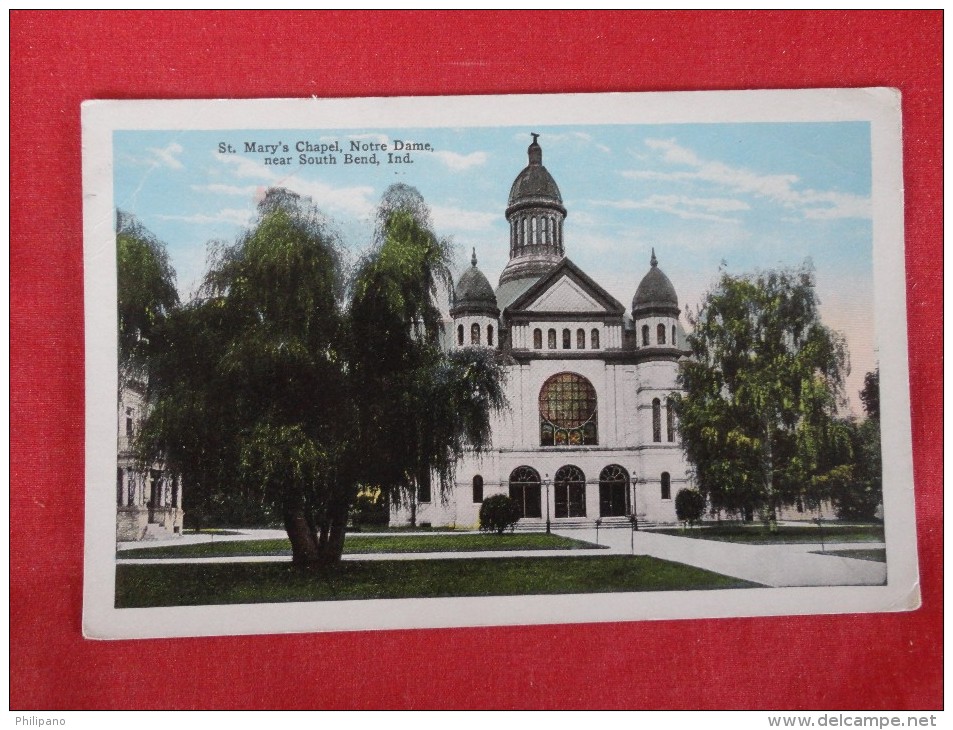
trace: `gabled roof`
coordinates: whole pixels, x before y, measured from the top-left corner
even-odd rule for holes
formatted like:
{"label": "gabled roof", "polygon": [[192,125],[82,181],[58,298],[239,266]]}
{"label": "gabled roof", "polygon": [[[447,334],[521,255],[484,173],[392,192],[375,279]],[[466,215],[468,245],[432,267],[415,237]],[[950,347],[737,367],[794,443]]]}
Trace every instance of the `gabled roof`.
{"label": "gabled roof", "polygon": [[[507,314],[526,313],[536,312],[578,314],[589,312],[622,316],[625,310],[623,305],[584,272],[568,258],[564,258],[552,270],[542,277],[504,308]],[[562,296],[555,296],[557,289],[562,290],[557,293]]]}

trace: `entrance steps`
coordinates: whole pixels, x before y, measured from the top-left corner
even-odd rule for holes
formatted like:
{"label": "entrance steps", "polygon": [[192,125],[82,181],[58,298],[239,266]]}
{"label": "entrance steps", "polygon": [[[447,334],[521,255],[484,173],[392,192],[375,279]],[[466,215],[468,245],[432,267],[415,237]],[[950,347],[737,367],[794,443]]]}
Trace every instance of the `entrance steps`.
{"label": "entrance steps", "polygon": [[142,538],[143,541],[156,540],[166,540],[176,536],[162,524],[152,523],[146,524],[146,528]]}
{"label": "entrance steps", "polygon": [[[550,529],[566,530],[581,529],[597,529],[596,518],[561,518],[551,520]],[[632,529],[631,517],[623,516],[621,517],[610,517],[600,518],[599,529]],[[545,518],[541,520],[535,519],[530,520],[523,518],[515,525],[514,532],[537,532],[544,531],[546,526]],[[657,526],[657,522],[647,520],[643,517],[638,517],[638,529],[651,526]]]}

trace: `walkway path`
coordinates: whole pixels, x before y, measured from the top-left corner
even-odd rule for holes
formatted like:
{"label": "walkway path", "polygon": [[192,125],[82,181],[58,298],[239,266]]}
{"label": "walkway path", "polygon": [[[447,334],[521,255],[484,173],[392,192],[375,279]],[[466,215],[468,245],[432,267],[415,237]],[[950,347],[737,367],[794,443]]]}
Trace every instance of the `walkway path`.
{"label": "walkway path", "polygon": [[[689,565],[768,586],[882,585],[886,580],[886,563],[813,553],[822,549],[819,543],[772,545],[757,545],[706,540],[660,534],[648,531],[639,531],[634,534],[634,552]],[[632,549],[632,535],[628,530],[600,530],[600,541],[611,546],[614,553],[629,553]],[[825,550],[841,550],[883,548],[884,543],[825,544]],[[557,534],[595,542],[595,530],[557,531]]]}
{"label": "walkway path", "polygon": [[[603,529],[598,532],[598,541],[605,549],[579,550],[526,550],[454,552],[346,554],[343,559],[349,561],[399,561],[403,560],[589,556],[612,554],[638,554],[686,564],[725,575],[773,587],[849,585],[882,585],[886,580],[886,563],[814,553],[821,550],[819,542],[781,545],[757,545],[723,542],[667,535],[646,531],[631,532],[624,529]],[[157,564],[255,562],[290,562],[290,556],[240,556],[199,558],[121,558],[123,564]],[[282,530],[247,530],[244,534],[227,536],[187,535],[177,539],[151,542],[147,546],[172,545],[286,537]],[[561,536],[596,543],[597,537],[595,529],[553,530]],[[884,548],[884,543],[844,543],[824,545],[827,551]],[[146,546],[141,543],[123,543],[120,550]]]}

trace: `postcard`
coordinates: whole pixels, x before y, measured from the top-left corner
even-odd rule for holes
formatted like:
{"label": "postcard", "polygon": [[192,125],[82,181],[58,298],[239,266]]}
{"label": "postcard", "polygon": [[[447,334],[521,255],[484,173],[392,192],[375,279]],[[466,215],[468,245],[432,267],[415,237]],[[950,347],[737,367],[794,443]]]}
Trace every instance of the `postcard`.
{"label": "postcard", "polygon": [[89,101],[82,109],[86,336],[86,502],[84,634],[104,639],[902,611],[919,607],[907,354],[900,98],[892,89],[815,90],[337,99]]}

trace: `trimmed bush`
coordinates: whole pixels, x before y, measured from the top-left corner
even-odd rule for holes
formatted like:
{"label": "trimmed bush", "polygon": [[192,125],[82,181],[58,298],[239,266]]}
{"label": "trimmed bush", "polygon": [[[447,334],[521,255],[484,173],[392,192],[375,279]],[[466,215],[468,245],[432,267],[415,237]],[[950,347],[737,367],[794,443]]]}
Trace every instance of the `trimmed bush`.
{"label": "trimmed bush", "polygon": [[677,519],[690,525],[701,520],[705,510],[706,502],[705,498],[701,493],[696,490],[690,489],[682,489],[676,494],[675,506]]}
{"label": "trimmed bush", "polygon": [[501,494],[492,496],[484,500],[481,506],[479,517],[481,532],[495,532],[500,535],[507,529],[511,529],[521,517],[521,511],[516,502],[506,495]]}

